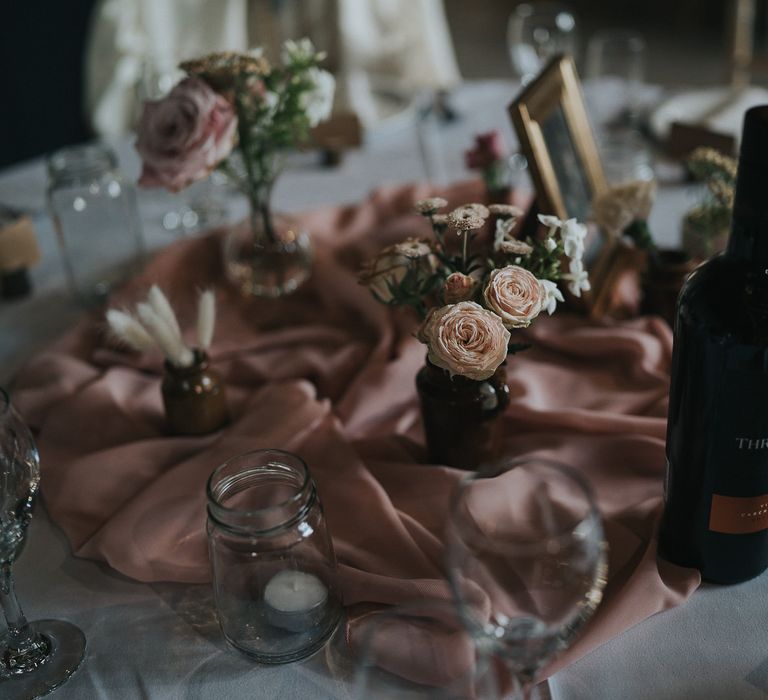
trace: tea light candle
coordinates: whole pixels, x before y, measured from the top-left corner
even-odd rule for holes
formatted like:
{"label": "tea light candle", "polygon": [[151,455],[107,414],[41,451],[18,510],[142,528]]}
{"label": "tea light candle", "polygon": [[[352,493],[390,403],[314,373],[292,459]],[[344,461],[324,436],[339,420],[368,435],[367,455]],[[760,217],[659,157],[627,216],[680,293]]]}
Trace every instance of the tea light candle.
{"label": "tea light candle", "polygon": [[301,632],[316,624],[322,615],[328,596],[328,589],[316,575],[296,570],[283,570],[275,575],[267,584],[264,591],[264,597],[269,621],[275,626],[294,632]]}

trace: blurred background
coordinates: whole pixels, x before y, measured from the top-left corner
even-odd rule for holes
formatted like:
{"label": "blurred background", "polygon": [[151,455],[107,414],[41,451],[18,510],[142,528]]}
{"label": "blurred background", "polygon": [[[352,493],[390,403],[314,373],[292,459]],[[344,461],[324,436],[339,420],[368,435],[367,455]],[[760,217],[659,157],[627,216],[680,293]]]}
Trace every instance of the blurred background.
{"label": "blurred background", "polygon": [[[311,35],[318,47],[329,50],[329,66],[340,78],[338,100],[358,113],[364,123],[376,118],[381,105],[371,102],[371,92],[381,91],[382,82],[405,92],[422,88],[449,89],[461,79],[518,78],[511,62],[507,21],[519,3],[502,0],[204,0],[27,0],[2,4],[0,42],[7,91],[0,114],[0,168],[97,135],[116,135],[132,128],[140,99],[160,96],[177,80],[176,62],[214,49],[243,49],[260,43],[269,51],[284,38]],[[646,42],[644,81],[666,87],[720,85],[730,81],[733,55],[733,16],[739,6],[750,11],[750,39],[758,56],[765,47],[768,2],[764,0],[626,0],[618,4],[595,0],[572,0],[567,4],[576,19],[575,52],[582,73],[588,39],[602,29],[621,27],[641,32]],[[762,85],[766,77],[756,70],[751,82]],[[375,76],[376,91],[371,90],[371,76]]]}

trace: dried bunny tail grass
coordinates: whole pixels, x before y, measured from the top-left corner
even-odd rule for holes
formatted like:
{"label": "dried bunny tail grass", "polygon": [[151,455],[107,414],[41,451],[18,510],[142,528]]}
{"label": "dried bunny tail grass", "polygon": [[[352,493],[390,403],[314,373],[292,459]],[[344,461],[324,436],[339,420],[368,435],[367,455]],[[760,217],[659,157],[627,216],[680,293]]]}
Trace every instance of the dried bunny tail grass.
{"label": "dried bunny tail grass", "polygon": [[139,318],[149,333],[154,339],[170,363],[179,367],[188,367],[193,363],[194,355],[183,343],[180,338],[167,324],[166,320],[160,316],[149,303],[142,303],[137,306]]}
{"label": "dried bunny tail grass", "polygon": [[210,346],[212,342],[215,325],[216,310],[215,305],[215,296],[213,290],[209,289],[201,292],[198,303],[197,336],[199,348],[206,351]]}
{"label": "dried bunny tail grass", "polygon": [[165,323],[169,331],[171,331],[181,344],[182,338],[181,330],[176,315],[171,306],[166,296],[157,285],[153,285],[150,289],[148,295],[148,301],[152,308],[156,313]]}
{"label": "dried bunny tail grass", "polygon": [[153,339],[137,319],[127,312],[114,309],[109,309],[106,313],[106,318],[111,331],[112,336],[119,341],[127,345],[138,352],[144,352],[154,347],[155,343]]}

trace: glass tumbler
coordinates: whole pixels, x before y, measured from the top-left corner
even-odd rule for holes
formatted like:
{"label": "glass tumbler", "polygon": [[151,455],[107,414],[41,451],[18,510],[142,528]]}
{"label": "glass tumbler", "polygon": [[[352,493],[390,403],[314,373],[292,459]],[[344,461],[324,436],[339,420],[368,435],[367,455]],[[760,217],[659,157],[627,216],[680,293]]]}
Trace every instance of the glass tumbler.
{"label": "glass tumbler", "polygon": [[277,664],[300,660],[318,651],[332,635],[343,611],[337,585],[336,559],[315,485],[304,462],[297,456],[278,450],[259,450],[234,457],[215,470],[208,481],[208,537],[215,601],[223,634],[231,645],[261,663]]}
{"label": "glass tumbler", "polygon": [[141,226],[137,208],[135,187],[118,171],[115,153],[103,145],[88,145],[62,149],[48,157],[48,203],[69,283],[75,297],[87,307],[105,303],[112,288],[138,270],[143,254]]}

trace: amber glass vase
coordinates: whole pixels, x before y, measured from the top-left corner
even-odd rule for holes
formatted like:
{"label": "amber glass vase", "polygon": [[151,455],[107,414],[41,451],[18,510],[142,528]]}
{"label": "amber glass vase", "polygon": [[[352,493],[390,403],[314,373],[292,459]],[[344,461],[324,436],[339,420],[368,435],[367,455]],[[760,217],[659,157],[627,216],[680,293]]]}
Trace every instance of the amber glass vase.
{"label": "amber glass vase", "polygon": [[194,363],[188,367],[177,367],[166,361],[161,390],[169,429],[174,435],[200,435],[212,432],[224,426],[229,418],[225,389],[219,374],[209,366],[209,359],[206,353],[196,350]]}
{"label": "amber glass vase", "polygon": [[491,377],[485,380],[475,380],[457,375],[451,377],[447,371],[428,362],[417,374],[416,383],[421,405],[429,462],[472,470],[497,456],[499,424],[497,420],[509,403],[509,389],[507,383],[505,365],[501,365]]}

